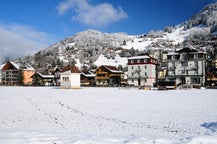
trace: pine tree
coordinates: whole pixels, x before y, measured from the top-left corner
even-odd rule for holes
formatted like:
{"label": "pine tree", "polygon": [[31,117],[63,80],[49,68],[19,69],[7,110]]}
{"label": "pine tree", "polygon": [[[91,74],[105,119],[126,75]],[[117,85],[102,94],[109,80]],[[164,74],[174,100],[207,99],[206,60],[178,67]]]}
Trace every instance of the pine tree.
{"label": "pine tree", "polygon": [[33,84],[32,82],[33,86],[40,86],[40,80],[37,74],[35,73],[33,77]]}
{"label": "pine tree", "polygon": [[24,79],[22,70],[19,70],[18,73],[18,85],[23,86],[24,84]]}

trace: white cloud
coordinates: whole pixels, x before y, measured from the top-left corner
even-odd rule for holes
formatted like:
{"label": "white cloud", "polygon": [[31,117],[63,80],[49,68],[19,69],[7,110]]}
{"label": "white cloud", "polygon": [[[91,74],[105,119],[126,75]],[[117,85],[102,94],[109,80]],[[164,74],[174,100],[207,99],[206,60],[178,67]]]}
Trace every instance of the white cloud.
{"label": "white cloud", "polygon": [[0,63],[4,61],[6,59],[14,58],[24,56],[35,53],[36,52],[48,46],[49,40],[51,40],[49,35],[45,33],[41,32],[38,31],[33,28],[26,26],[15,24],[5,25],[7,24],[0,24]]}
{"label": "white cloud", "polygon": [[112,5],[108,3],[103,3],[96,5],[92,5],[86,0],[66,0],[60,3],[59,4],[57,8],[58,12],[58,13],[62,15],[66,13],[67,11],[72,10],[76,13],[74,14],[76,15],[72,16],[72,20],[74,20],[80,22],[80,23],[92,26],[102,26],[115,22],[119,21],[119,20],[127,18],[127,13],[120,7],[116,8]]}

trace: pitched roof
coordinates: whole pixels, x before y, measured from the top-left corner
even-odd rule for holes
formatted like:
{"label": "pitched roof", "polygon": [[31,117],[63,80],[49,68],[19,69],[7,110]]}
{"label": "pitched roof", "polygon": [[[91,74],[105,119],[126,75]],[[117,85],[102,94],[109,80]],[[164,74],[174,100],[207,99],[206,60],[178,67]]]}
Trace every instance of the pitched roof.
{"label": "pitched roof", "polygon": [[26,70],[30,70],[34,71],[35,70],[32,66],[27,63],[17,63],[10,61],[8,61],[2,68],[2,70],[6,70],[11,66],[13,66],[15,69],[20,70],[18,69]]}
{"label": "pitched roof", "polygon": [[104,65],[105,68],[111,72],[116,73],[124,73],[116,68],[117,67],[112,66],[108,66]]}
{"label": "pitched roof", "polygon": [[198,50],[194,48],[185,47],[177,51],[179,53],[188,52],[186,53],[194,52],[198,52]]}
{"label": "pitched roof", "polygon": [[143,55],[139,56],[129,57],[128,60],[137,59],[141,59],[152,58],[150,56],[146,55]]}
{"label": "pitched roof", "polygon": [[81,73],[83,75],[86,77],[95,77],[95,74],[94,74],[87,70],[82,70]]}
{"label": "pitched roof", "polygon": [[68,65],[66,66],[61,69],[62,71],[61,72],[63,73],[67,71],[71,71],[71,73],[80,73],[79,69],[74,65]]}
{"label": "pitched roof", "polygon": [[72,65],[71,68],[71,73],[80,73],[79,69],[74,65]]}
{"label": "pitched roof", "polygon": [[39,72],[36,73],[41,77],[45,79],[53,79],[54,77],[54,75],[46,75]]}

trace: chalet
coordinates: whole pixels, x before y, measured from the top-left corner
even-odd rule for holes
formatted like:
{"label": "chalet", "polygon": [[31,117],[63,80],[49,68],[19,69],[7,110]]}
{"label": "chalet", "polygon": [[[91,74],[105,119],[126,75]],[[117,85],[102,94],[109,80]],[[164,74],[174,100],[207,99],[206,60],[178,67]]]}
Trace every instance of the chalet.
{"label": "chalet", "polygon": [[32,78],[33,78],[33,85],[36,86],[53,86],[54,85],[53,78],[54,80],[54,76],[50,74],[46,73],[38,72],[36,72]]}
{"label": "chalet", "polygon": [[93,73],[89,71],[84,69],[84,70],[79,71],[81,72],[81,85],[84,86],[94,86],[95,84],[95,74],[93,74]]}
{"label": "chalet", "polygon": [[121,76],[123,72],[119,70],[115,67],[113,66],[109,66],[103,65],[96,69],[96,85],[99,86],[113,86],[120,85],[121,83]]}
{"label": "chalet", "polygon": [[206,66],[206,53],[197,51],[196,49],[188,48],[187,47],[174,52],[176,53],[171,53],[167,55],[167,74],[166,79],[171,81],[175,81],[177,86],[182,85],[200,86],[204,86],[205,84],[205,80],[206,70],[205,72]]}
{"label": "chalet", "polygon": [[153,86],[153,85],[156,81],[156,68],[158,63],[157,60],[151,57],[147,54],[144,54],[140,55],[128,58],[128,83],[129,85],[140,86]]}
{"label": "chalet", "polygon": [[[4,85],[31,85],[32,83],[32,76],[34,75],[35,71],[35,69],[33,67],[26,63],[17,63],[10,61],[8,61],[3,67],[1,70],[2,72],[2,76],[1,76],[3,86]],[[20,81],[21,79],[22,81],[22,82]]]}
{"label": "chalet", "polygon": [[207,70],[207,80],[206,78],[207,82],[207,85],[210,86],[217,85],[217,57],[213,58],[210,62],[209,60],[209,64]]}
{"label": "chalet", "polygon": [[72,66],[68,65],[70,66],[68,66],[64,69],[66,70],[61,73],[60,74],[60,87],[63,88],[80,88],[80,73],[79,69],[75,66],[74,65]]}

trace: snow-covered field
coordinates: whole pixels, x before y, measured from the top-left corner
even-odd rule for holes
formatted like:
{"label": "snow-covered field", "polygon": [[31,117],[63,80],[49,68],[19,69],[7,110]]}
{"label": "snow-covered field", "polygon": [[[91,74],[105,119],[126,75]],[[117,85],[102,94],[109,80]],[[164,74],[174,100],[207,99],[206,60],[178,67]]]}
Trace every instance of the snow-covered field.
{"label": "snow-covered field", "polygon": [[154,143],[165,144],[217,144],[217,91],[204,89],[202,90],[187,90],[165,91],[145,91],[136,89],[112,88],[84,88],[73,90],[48,87],[0,87],[0,144],[125,144],[150,144]]}

